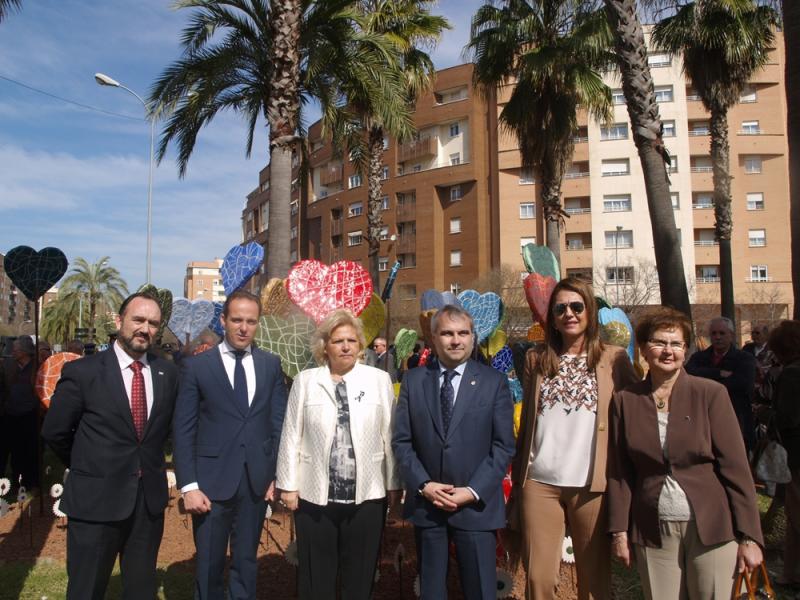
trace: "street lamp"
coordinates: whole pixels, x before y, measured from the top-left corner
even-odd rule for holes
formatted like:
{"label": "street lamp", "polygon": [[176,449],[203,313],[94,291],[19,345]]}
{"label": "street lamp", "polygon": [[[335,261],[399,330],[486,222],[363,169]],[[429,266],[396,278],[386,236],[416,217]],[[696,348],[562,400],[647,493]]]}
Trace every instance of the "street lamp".
{"label": "street lamp", "polygon": [[150,121],[150,142],[149,165],[148,183],[147,206],[147,236],[146,259],[146,284],[151,283],[151,256],[152,234],[152,186],[154,154],[154,129],[155,121],[146,102],[134,91],[110,77],[102,73],[95,73],[94,77],[96,82],[100,85],[120,88],[128,92],[141,102],[145,110],[145,119]]}
{"label": "street lamp", "polygon": [[615,271],[616,305],[619,305],[619,290],[620,276],[618,263],[619,235],[623,228],[621,225],[617,225],[615,233]]}

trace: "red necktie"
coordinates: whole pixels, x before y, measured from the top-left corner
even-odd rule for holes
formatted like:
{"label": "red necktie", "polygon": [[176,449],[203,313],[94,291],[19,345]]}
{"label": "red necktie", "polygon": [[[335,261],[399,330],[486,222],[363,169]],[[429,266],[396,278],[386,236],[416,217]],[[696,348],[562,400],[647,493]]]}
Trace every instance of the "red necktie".
{"label": "red necktie", "polygon": [[134,371],[131,389],[131,408],[132,416],[138,439],[142,438],[143,433],[147,419],[147,409],[145,388],[144,377],[142,372],[143,364],[137,360],[131,364],[131,369]]}

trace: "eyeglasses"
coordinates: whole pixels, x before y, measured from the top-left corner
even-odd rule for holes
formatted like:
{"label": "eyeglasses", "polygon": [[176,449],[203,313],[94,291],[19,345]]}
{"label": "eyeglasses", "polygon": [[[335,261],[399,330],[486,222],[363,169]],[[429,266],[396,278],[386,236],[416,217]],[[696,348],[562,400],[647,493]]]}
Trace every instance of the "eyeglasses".
{"label": "eyeglasses", "polygon": [[573,301],[575,302],[563,303],[559,303],[554,305],[553,309],[553,313],[557,316],[561,316],[565,314],[568,307],[574,315],[578,315],[582,314],[585,309],[584,303],[579,301]]}
{"label": "eyeglasses", "polygon": [[668,347],[674,351],[683,351],[686,346],[685,342],[679,341],[669,341],[657,339],[649,339],[648,343],[654,348],[662,351]]}

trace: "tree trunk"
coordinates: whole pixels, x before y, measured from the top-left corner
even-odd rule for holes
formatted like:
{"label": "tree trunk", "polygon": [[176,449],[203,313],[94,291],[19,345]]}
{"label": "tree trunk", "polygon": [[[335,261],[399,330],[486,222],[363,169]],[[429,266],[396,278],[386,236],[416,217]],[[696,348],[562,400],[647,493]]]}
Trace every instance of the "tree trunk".
{"label": "tree trunk", "polygon": [[270,155],[270,182],[269,223],[266,262],[266,278],[286,278],[290,265],[290,214],[292,167],[292,151],[296,140],[299,97],[300,64],[299,47],[300,26],[302,15],[301,3],[297,0],[270,0],[270,7],[273,41],[269,59],[272,65],[272,70],[266,116],[269,125]]}
{"label": "tree trunk", "polygon": [[731,198],[730,154],[728,138],[727,107],[712,107],[710,122],[710,149],[713,172],[715,227],[715,239],[719,242],[720,270],[721,314],[733,321],[735,318],[731,245],[732,221]]}
{"label": "tree trunk", "polygon": [[686,282],[680,242],[678,237],[670,195],[666,164],[667,153],[662,138],[662,127],[655,98],[653,82],[647,62],[647,50],[635,0],[605,0],[610,22],[615,32],[615,47],[619,63],[628,112],[632,126],[633,138],[636,145],[643,171],[654,246],[654,251],[659,280],[661,303],[681,311],[691,318],[691,308]]}
{"label": "tree trunk", "polygon": [[381,181],[383,162],[383,128],[374,126],[369,130],[368,147],[368,195],[367,218],[368,267],[374,290],[379,293],[379,269],[380,235],[383,227],[381,203],[382,191]]}
{"label": "tree trunk", "polygon": [[560,252],[561,224],[563,218],[563,211],[561,207],[560,196],[560,180],[555,180],[549,178],[542,178],[542,187],[541,196],[546,229],[546,244],[555,257],[561,270]]}
{"label": "tree trunk", "polygon": [[793,319],[800,319],[800,3],[796,0],[783,0],[783,17],[785,56],[785,80],[787,103],[787,129],[789,173],[791,240],[791,268],[793,287]]}

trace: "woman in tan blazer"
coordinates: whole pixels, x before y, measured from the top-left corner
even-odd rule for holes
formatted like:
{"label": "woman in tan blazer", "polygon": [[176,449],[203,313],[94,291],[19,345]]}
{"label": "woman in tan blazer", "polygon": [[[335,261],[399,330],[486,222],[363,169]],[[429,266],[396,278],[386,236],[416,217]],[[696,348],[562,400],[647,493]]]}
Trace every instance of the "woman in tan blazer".
{"label": "woman in tan blazer", "polygon": [[761,563],[763,543],[753,483],[738,422],[726,389],[717,382],[689,375],[683,368],[692,327],[686,315],[662,306],[643,317],[636,328],[636,341],[650,369],[647,378],[615,395],[612,407],[608,492],[609,500],[609,531],[612,535],[612,554],[629,566],[633,550],[645,595],[649,599],[709,599],[730,597],[736,571],[750,570]]}
{"label": "woman in tan blazer", "polygon": [[555,598],[566,521],[572,537],[577,569],[579,599],[609,598],[610,592],[610,570],[604,494],[606,487],[606,465],[608,441],[608,411],[613,393],[638,379],[623,348],[605,345],[600,341],[596,302],[590,285],[574,278],[566,278],[557,284],[549,302],[544,347],[528,351],[523,379],[525,393],[515,458],[512,464],[512,499],[508,525],[521,539],[521,557],[527,573],[526,598],[539,600]]}

